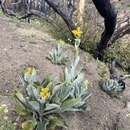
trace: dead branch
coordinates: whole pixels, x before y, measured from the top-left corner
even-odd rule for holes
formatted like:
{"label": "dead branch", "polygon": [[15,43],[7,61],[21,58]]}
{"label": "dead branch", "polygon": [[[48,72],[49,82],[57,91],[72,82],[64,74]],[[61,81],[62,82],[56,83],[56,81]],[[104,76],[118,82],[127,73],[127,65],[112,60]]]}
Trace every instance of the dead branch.
{"label": "dead branch", "polygon": [[[66,15],[62,10],[63,9],[60,9],[58,5],[57,5],[53,2],[50,0],[45,0],[50,7],[60,16],[61,16],[61,17],[65,22],[69,29],[71,31],[76,28],[76,26],[72,20],[68,15],[67,17],[67,13]],[[72,35],[73,35],[73,34],[72,33]]]}
{"label": "dead branch", "polygon": [[5,15],[8,15],[17,17],[17,15],[15,14],[13,10],[9,10],[7,7],[6,2],[6,0],[1,0],[1,5],[0,5],[2,10]]}
{"label": "dead branch", "polygon": [[119,22],[116,30],[112,38],[111,42],[113,43],[120,38],[127,34],[130,34],[130,17],[126,18],[128,19],[124,18],[126,20]]}

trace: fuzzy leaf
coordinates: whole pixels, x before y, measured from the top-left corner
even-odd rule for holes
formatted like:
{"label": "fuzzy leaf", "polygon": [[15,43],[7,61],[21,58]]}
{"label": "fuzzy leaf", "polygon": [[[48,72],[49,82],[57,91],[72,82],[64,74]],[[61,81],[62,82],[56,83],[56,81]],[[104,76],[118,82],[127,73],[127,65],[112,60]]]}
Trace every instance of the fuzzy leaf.
{"label": "fuzzy leaf", "polygon": [[64,102],[61,107],[62,112],[63,111],[65,111],[69,108],[72,108],[77,105],[81,102],[81,99],[79,98],[71,98],[73,99],[69,99]]}
{"label": "fuzzy leaf", "polygon": [[33,130],[36,125],[36,122],[35,122],[31,120],[28,120],[22,123],[22,130]]}
{"label": "fuzzy leaf", "polygon": [[28,96],[34,98],[38,99],[39,98],[39,94],[38,89],[33,86],[31,85],[33,84],[29,84],[26,89]]}
{"label": "fuzzy leaf", "polygon": [[19,102],[16,106],[16,111],[19,115],[23,116],[27,115],[27,110],[26,112],[25,107],[21,104]]}
{"label": "fuzzy leaf", "polygon": [[36,101],[29,101],[28,103],[33,110],[38,111],[40,110],[40,106],[38,102]]}
{"label": "fuzzy leaf", "polygon": [[63,52],[63,48],[58,44],[56,48],[51,51],[48,58],[53,64],[61,64],[59,65],[64,64],[66,63],[68,58],[67,57],[65,53]]}
{"label": "fuzzy leaf", "polygon": [[45,120],[44,121],[40,121],[37,123],[37,127],[36,130],[46,130],[47,126],[49,122]]}
{"label": "fuzzy leaf", "polygon": [[19,99],[17,100],[19,100],[23,103],[26,103],[26,101],[22,94],[20,92],[16,92],[15,96]]}
{"label": "fuzzy leaf", "polygon": [[47,104],[45,110],[46,111],[50,111],[54,109],[59,109],[61,107],[59,105],[55,104]]}
{"label": "fuzzy leaf", "polygon": [[67,126],[66,126],[64,121],[59,117],[54,116],[50,116],[49,119],[49,123],[48,128],[51,130],[56,130],[57,127],[67,128]]}
{"label": "fuzzy leaf", "polygon": [[36,82],[36,73],[37,75],[36,70],[34,67],[28,67],[27,69],[26,67],[24,74],[23,72],[23,77],[26,82],[31,83],[29,82],[33,83]]}

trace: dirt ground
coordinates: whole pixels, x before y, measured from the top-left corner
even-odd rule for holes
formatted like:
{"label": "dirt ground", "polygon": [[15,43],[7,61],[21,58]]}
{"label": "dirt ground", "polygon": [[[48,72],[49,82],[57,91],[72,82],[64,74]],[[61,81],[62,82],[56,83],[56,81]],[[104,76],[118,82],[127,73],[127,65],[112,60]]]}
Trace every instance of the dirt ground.
{"label": "dirt ground", "polygon": [[[32,27],[27,24],[23,23],[14,23],[8,18],[4,17],[0,17],[0,96],[0,103],[6,103],[9,105],[14,105],[9,103],[11,102],[6,100],[8,99],[3,97],[7,96],[6,95],[10,94],[18,88],[19,84],[19,78],[18,76],[25,66],[32,65],[36,67],[38,71],[39,75],[39,80],[43,80],[42,79],[44,75],[49,74],[56,80],[58,80],[63,71],[64,66],[60,66],[54,65],[46,58],[48,56],[49,52],[55,45],[55,40],[45,30],[44,32]],[[127,81],[127,87],[125,91],[121,97],[121,99],[112,98],[102,91],[100,89],[98,85],[98,80],[99,78],[97,64],[95,60],[91,59],[89,55],[81,51],[81,65],[85,68],[84,73],[85,71],[85,77],[91,81],[94,87],[89,88],[89,91],[92,95],[88,103],[88,111],[81,113],[65,113],[64,115],[68,124],[68,130],[130,130],[130,117],[126,116],[129,114],[130,110],[129,111],[127,105],[130,101],[130,80]],[[74,58],[74,51],[73,47],[67,45],[66,48],[68,52],[70,60]]]}

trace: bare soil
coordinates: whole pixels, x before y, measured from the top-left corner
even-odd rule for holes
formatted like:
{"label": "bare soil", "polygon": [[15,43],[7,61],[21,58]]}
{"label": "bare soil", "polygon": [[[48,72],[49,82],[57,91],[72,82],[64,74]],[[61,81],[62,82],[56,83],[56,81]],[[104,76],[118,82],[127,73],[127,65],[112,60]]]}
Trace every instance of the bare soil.
{"label": "bare soil", "polygon": [[[5,103],[10,104],[10,100],[7,100],[6,95],[12,94],[20,85],[18,76],[21,72],[25,66],[32,65],[36,67],[38,71],[39,75],[39,80],[43,80],[42,79],[46,74],[50,74],[56,80],[58,80],[63,71],[64,66],[60,66],[54,65],[46,58],[48,56],[49,52],[55,45],[56,40],[45,31],[41,31],[27,24],[23,23],[16,23],[12,22],[9,18],[4,17],[0,17],[0,96],[0,104]],[[89,92],[93,94],[92,95],[88,103],[88,107],[89,105],[88,111],[81,113],[65,113],[64,115],[68,124],[68,130],[130,130],[130,117],[126,116],[129,114],[130,110],[128,110],[127,104],[130,100],[130,80],[127,80],[127,87],[120,99],[112,98],[101,90],[98,85],[99,78],[98,71],[98,67],[96,62],[90,55],[86,53],[81,51],[81,61],[80,65],[84,68],[85,77],[91,81],[94,87],[89,88]],[[74,59],[74,47],[67,45],[66,48],[70,59]]]}

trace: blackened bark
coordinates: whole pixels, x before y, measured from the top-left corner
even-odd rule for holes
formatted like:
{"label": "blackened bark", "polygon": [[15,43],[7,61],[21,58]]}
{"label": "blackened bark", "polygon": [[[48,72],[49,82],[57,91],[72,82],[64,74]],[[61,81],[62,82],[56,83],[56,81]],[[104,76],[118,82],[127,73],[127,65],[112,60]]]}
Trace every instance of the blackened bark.
{"label": "blackened bark", "polygon": [[[64,13],[59,7],[59,6],[54,3],[53,0],[45,0],[50,7],[59,15],[60,15],[65,22],[68,27],[70,31],[70,32],[77,27],[75,25],[71,18]],[[73,35],[73,34],[72,33],[72,35]]]}
{"label": "blackened bark", "polygon": [[104,20],[105,29],[101,36],[101,39],[97,46],[97,57],[100,59],[102,59],[102,54],[103,56],[104,50],[108,47],[108,43],[112,36],[114,32],[116,25],[117,13],[115,11],[114,7],[111,5],[110,0],[93,0],[93,2],[101,16],[105,19]]}

